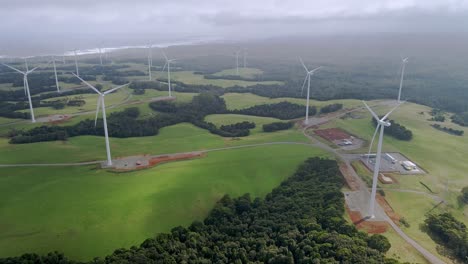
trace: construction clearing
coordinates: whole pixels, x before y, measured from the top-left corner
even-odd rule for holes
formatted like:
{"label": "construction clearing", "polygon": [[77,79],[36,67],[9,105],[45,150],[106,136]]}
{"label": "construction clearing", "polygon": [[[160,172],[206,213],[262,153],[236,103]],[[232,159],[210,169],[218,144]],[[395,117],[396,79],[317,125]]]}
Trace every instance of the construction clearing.
{"label": "construction clearing", "polygon": [[328,141],[333,143],[341,148],[341,149],[346,150],[351,150],[360,148],[363,144],[363,140],[360,139],[340,129],[336,128],[328,128],[326,129],[320,129],[314,130],[314,133],[319,136]]}

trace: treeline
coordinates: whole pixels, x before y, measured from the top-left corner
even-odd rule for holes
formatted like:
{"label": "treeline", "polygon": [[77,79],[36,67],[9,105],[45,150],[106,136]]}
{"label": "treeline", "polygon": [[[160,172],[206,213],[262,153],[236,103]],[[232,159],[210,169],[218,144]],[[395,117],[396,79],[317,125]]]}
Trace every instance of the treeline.
{"label": "treeline", "polygon": [[463,130],[459,130],[451,128],[443,127],[439,124],[432,124],[431,126],[438,130],[445,132],[449,134],[460,136],[461,136],[465,133],[464,132]]}
{"label": "treeline", "polygon": [[440,214],[429,214],[424,222],[428,232],[436,243],[443,245],[444,247],[450,255],[465,263],[468,261],[468,235],[465,224],[457,220],[449,213],[444,213]]}
{"label": "treeline", "polygon": [[[95,264],[114,263],[321,263],[375,263],[394,264],[398,261],[384,257],[391,245],[383,235],[368,235],[359,231],[344,219],[344,199],[341,190],[343,183],[336,161],[317,158],[310,158],[299,167],[294,175],[284,181],[263,199],[259,198],[252,199],[249,194],[234,199],[226,195],[216,205],[203,221],[195,221],[188,227],[175,227],[168,233],[163,233],[144,241],[140,246],[127,249],[118,249],[104,259],[96,258],[90,262]],[[44,256],[29,253],[19,257],[0,259],[0,263],[60,263],[64,264],[75,263],[57,252]]]}
{"label": "treeline", "polygon": [[245,121],[237,123],[228,125],[222,125],[220,126],[220,130],[229,132],[230,133],[235,134],[239,133],[239,134],[245,131],[248,131],[256,127],[256,124],[252,122]]}
{"label": "treeline", "polygon": [[322,114],[334,112],[342,109],[343,108],[343,104],[337,103],[336,104],[332,104],[324,106],[320,109],[320,113],[322,113]]}
{"label": "treeline", "polygon": [[[186,93],[200,93],[209,92],[220,96],[224,93],[224,89],[220,87],[212,85],[198,85],[184,84],[184,83],[172,80],[171,82],[171,86],[174,91]],[[162,91],[167,91],[169,86],[165,83],[160,82],[167,82],[167,79],[160,78],[156,81],[133,81],[129,86],[129,88],[134,89],[152,89]]]}
{"label": "treeline", "polygon": [[[230,112],[237,114],[252,115],[257,116],[278,118],[284,120],[293,119],[301,117],[305,115],[305,107],[301,105],[295,104],[288,102],[279,102],[281,103],[269,104],[257,105],[252,107],[238,110],[233,110]],[[309,115],[311,116],[316,114],[317,110],[315,106],[309,106]]]}
{"label": "treeline", "polygon": [[[111,113],[107,119],[109,134],[110,137],[126,138],[131,137],[153,136],[158,134],[160,128],[184,122],[189,122],[196,126],[207,130],[212,133],[225,137],[236,137],[249,136],[251,128],[255,127],[255,123],[243,122],[226,126],[222,126],[219,128],[214,124],[204,120],[205,116],[211,114],[221,114],[227,112],[224,99],[211,93],[202,93],[194,97],[190,103],[177,105],[173,103],[164,101],[154,102],[150,103],[151,108],[162,113],[156,116],[145,119],[138,119],[140,112],[136,107],[128,108],[123,111]],[[104,136],[104,129],[102,119],[99,118],[95,126],[94,120],[85,120],[70,126],[41,126],[26,131],[22,130],[14,130],[10,132],[10,144],[21,144],[45,141],[64,140],[70,137],[85,135],[91,135]]]}
{"label": "treeline", "polygon": [[264,132],[273,132],[282,130],[286,130],[292,128],[294,124],[293,122],[275,122],[268,124],[264,124],[263,127],[262,126]]}
{"label": "treeline", "polygon": [[[94,120],[87,119],[71,126],[44,126],[36,127],[27,131],[19,130],[10,131],[9,135],[11,144],[21,144],[45,141],[65,140],[70,137],[85,135],[91,135],[104,136],[104,129],[102,119],[97,120],[96,127]],[[132,108],[128,108],[123,111],[110,114],[107,119],[109,132],[109,136],[121,138],[132,137],[151,136],[157,134],[160,127],[168,124],[162,122],[162,120],[151,119],[139,120],[137,119],[140,113],[138,108],[134,107]]]}
{"label": "treeline", "polygon": [[0,116],[3,117],[10,118],[25,119],[29,119],[31,114],[22,112],[17,112],[17,110],[27,109],[28,105],[28,104],[24,102],[20,102],[16,103],[12,102],[4,102],[0,101]]}
{"label": "treeline", "polygon": [[[397,139],[405,141],[409,141],[411,140],[413,136],[412,131],[408,129],[404,126],[399,124],[393,120],[389,120],[390,124],[392,124],[388,127],[385,127],[385,134],[393,137]],[[377,121],[373,118],[372,117],[372,122],[374,126],[377,126]]]}
{"label": "treeline", "polygon": [[468,112],[464,112],[462,113],[456,114],[451,117],[452,122],[458,124],[462,126],[468,126]]}

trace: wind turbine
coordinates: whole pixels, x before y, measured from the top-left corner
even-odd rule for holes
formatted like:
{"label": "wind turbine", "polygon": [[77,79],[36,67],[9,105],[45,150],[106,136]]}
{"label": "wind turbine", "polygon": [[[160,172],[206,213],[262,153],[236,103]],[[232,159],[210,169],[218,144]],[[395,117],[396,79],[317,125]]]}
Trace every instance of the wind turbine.
{"label": "wind turbine", "polygon": [[400,83],[399,91],[398,96],[398,102],[400,102],[401,94],[403,83],[404,73],[406,64],[408,63],[408,59],[410,58],[407,57],[403,59],[402,60],[402,67]]}
{"label": "wind turbine", "polygon": [[101,47],[98,47],[99,54],[100,64],[102,67],[103,63],[102,56]]}
{"label": "wind turbine", "polygon": [[168,59],[168,58],[164,52],[163,50],[162,52],[165,58],[166,62],[162,70],[163,72],[165,68],[167,65],[168,75],[168,87],[169,97],[172,97],[171,81],[170,72],[170,64],[175,61],[177,60],[175,59]]}
{"label": "wind turbine", "polygon": [[75,64],[76,68],[76,75],[79,76],[79,70],[77,61],[77,57],[76,48],[74,51]]}
{"label": "wind turbine", "polygon": [[34,113],[31,96],[30,93],[28,81],[28,75],[37,69],[39,67],[36,67],[30,70],[28,70],[27,62],[25,58],[26,66],[26,71],[21,71],[11,66],[1,63],[5,66],[22,74],[23,74],[23,78],[24,88],[25,92],[28,97],[29,104],[31,116],[31,120],[33,124],[34,123],[36,122],[35,118]]}
{"label": "wind turbine", "polygon": [[320,66],[310,71],[308,69],[305,65],[301,58],[300,57],[300,61],[306,72],[307,73],[302,86],[301,93],[302,95],[302,93],[307,80],[308,84],[307,95],[306,112],[305,125],[308,125],[309,120],[308,119],[309,113],[309,109],[310,91],[310,81],[311,77],[315,72],[315,71],[319,70],[322,66]]}
{"label": "wind turbine", "polygon": [[246,62],[247,52],[244,48],[244,51],[243,56],[244,54],[243,59],[243,68],[246,68],[247,63]]}
{"label": "wind turbine", "polygon": [[151,72],[152,62],[152,45],[150,45],[152,44],[148,45],[148,69],[149,79],[151,82],[152,78]]}
{"label": "wind turbine", "polygon": [[236,57],[236,74],[239,75],[239,55],[240,51],[238,49],[235,53]]}
{"label": "wind turbine", "polygon": [[55,57],[52,58],[53,66],[54,70],[55,80],[57,91],[58,92],[60,93],[60,91],[58,79],[56,66]]}
{"label": "wind turbine", "polygon": [[81,78],[77,75],[73,73],[73,75],[77,77],[79,79],[89,87],[95,91],[99,96],[97,104],[96,114],[95,121],[95,126],[96,126],[100,106],[102,109],[102,116],[104,125],[105,139],[106,144],[107,160],[107,166],[112,166],[112,161],[111,157],[109,140],[108,133],[106,114],[105,103],[104,97],[108,94],[109,94],[119,89],[128,85],[129,83],[113,88],[104,92],[101,92],[93,86]]}
{"label": "wind turbine", "polygon": [[370,205],[369,211],[369,215],[371,218],[375,218],[375,212],[374,214],[375,206],[375,201],[377,184],[380,167],[381,158],[382,144],[384,133],[384,127],[388,127],[392,124],[386,120],[394,110],[398,108],[402,103],[399,103],[385,115],[380,119],[377,114],[363,101],[364,105],[369,111],[373,117],[377,122],[377,126],[375,131],[371,142],[370,149],[371,149],[375,137],[380,127],[380,132],[377,151],[376,157],[376,161],[374,166],[372,187]]}

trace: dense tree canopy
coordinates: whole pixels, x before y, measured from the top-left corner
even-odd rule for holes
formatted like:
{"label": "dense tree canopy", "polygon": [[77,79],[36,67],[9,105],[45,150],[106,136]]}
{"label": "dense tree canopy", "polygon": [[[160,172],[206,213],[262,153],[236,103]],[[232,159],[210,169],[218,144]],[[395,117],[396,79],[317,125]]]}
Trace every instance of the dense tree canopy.
{"label": "dense tree canopy", "polygon": [[[393,137],[400,140],[409,141],[411,140],[413,136],[412,131],[408,129],[404,126],[399,124],[393,120],[389,120],[390,124],[392,124],[388,127],[385,127],[385,134]],[[376,126],[377,126],[377,122],[373,117],[372,119],[372,123]]]}
{"label": "dense tree canopy", "polygon": [[[237,110],[233,110],[232,113],[258,116],[278,118],[284,120],[293,119],[301,117],[305,115],[305,107],[301,105],[291,103],[286,101],[281,103],[270,104],[256,105],[248,108]],[[311,106],[309,109],[309,116],[315,115],[317,111],[315,106]]]}
{"label": "dense tree canopy", "polygon": [[425,226],[430,234],[434,239],[438,243],[442,245],[454,256],[465,263],[468,262],[468,235],[466,227],[463,223],[457,220],[449,213],[444,213],[440,214],[429,214],[425,221]]}
{"label": "dense tree canopy", "polygon": [[282,130],[286,130],[292,128],[294,124],[293,122],[272,122],[274,123],[264,124],[263,127],[263,131],[266,132],[272,132]]}

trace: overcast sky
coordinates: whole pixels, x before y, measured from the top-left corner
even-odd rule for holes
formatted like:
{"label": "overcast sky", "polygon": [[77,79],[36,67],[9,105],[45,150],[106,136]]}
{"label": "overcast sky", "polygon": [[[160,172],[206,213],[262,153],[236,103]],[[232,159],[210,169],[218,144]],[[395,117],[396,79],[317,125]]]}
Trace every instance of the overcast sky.
{"label": "overcast sky", "polygon": [[26,49],[36,45],[36,50],[44,49],[48,46],[61,47],[61,49],[86,48],[101,44],[105,46],[143,44],[150,40],[155,43],[198,38],[247,39],[282,36],[282,35],[349,34],[380,32],[468,32],[468,0],[280,0],[237,0],[233,1],[213,0],[65,0],[0,0],[0,33],[0,54],[7,54],[21,48]]}

